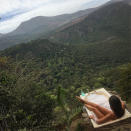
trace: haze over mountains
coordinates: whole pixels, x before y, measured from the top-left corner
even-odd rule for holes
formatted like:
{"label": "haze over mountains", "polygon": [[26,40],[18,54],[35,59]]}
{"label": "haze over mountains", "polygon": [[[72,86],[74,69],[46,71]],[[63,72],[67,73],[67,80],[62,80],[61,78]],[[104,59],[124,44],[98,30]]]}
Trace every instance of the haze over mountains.
{"label": "haze over mountains", "polygon": [[87,10],[76,12],[78,13],[70,14],[65,14],[57,16],[49,17],[39,16],[31,19],[31,20],[23,22],[17,29],[12,32],[8,34],[9,36],[16,35],[24,34],[28,34],[33,33],[31,34],[35,34],[39,35],[38,34],[47,32],[51,30],[53,30],[63,25],[64,24],[69,22],[74,19],[82,16],[87,15],[93,11],[93,9],[87,9]]}
{"label": "haze over mountains", "polygon": [[10,33],[3,35],[3,36],[0,40],[0,49],[4,49],[13,45],[30,40],[36,39],[40,37],[45,35],[47,33],[54,30],[63,25],[75,20],[80,17],[86,16],[95,10],[96,9],[88,9],[86,10],[81,11],[71,14],[65,14],[57,16],[50,17],[46,17],[40,16],[33,18],[31,20],[23,22],[17,29]]}
{"label": "haze over mountains", "polygon": [[84,43],[100,41],[114,39],[119,39],[120,37],[125,39],[129,34],[130,30],[129,29],[130,25],[129,18],[131,17],[130,14],[131,7],[129,5],[130,0],[113,0],[97,8],[94,8],[81,11],[77,12],[73,14],[65,14],[57,16],[51,17],[47,17],[39,16],[31,19],[31,20],[23,22],[17,29],[10,33],[3,35],[0,34],[0,50],[7,48],[13,45],[23,43],[21,42],[26,42],[30,40],[34,40],[39,38],[43,38],[47,36],[51,40],[58,42],[67,43],[77,43],[84,42]]}

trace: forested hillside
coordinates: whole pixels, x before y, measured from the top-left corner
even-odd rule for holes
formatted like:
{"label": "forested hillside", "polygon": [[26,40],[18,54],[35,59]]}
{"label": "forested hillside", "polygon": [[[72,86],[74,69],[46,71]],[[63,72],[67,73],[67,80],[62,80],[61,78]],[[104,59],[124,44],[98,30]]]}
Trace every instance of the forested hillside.
{"label": "forested hillside", "polygon": [[[5,50],[0,53],[0,67],[2,70],[0,73],[0,79],[1,101],[2,107],[5,107],[7,111],[2,118],[3,122],[5,121],[8,123],[8,127],[16,130],[25,128],[32,129],[41,128],[45,130],[57,130],[65,127],[64,126],[68,127],[74,115],[80,112],[79,106],[82,106],[75,99],[75,95],[79,95],[81,90],[86,90],[87,89],[91,90],[103,87],[107,89],[113,90],[117,90],[122,96],[124,95],[125,100],[129,100],[130,98],[129,88],[131,81],[125,78],[130,77],[131,73],[131,64],[128,62],[131,62],[130,46],[129,43],[123,42],[117,42],[105,44],[93,44],[87,45],[83,44],[75,46],[76,45],[68,45],[56,44],[46,40],[40,40],[32,41],[26,44],[21,44],[11,48]],[[57,99],[61,91],[63,92],[60,100],[63,99],[62,103]],[[124,87],[125,85],[126,82],[129,86]],[[64,101],[64,107],[61,105]]]}
{"label": "forested hillside", "polygon": [[82,21],[56,33],[50,37],[51,40],[61,42],[61,43],[72,44],[87,43],[91,42],[108,41],[106,42],[113,40],[129,40],[131,35],[131,26],[130,22],[131,14],[131,6],[127,3],[123,1],[122,2],[118,2],[104,6],[91,14],[86,18]]}

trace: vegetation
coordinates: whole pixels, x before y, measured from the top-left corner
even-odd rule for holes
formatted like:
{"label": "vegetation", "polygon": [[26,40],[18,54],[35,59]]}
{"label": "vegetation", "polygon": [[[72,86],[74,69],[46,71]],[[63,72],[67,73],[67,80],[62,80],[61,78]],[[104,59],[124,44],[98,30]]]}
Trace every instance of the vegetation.
{"label": "vegetation", "polygon": [[[80,94],[81,89],[85,90],[87,89],[92,90],[95,88],[99,88],[103,87],[111,90],[115,90],[119,92],[124,99],[127,100],[130,98],[130,93],[129,93],[131,81],[130,82],[131,70],[131,64],[127,64],[130,62],[129,45],[128,43],[117,42],[107,44],[99,43],[88,45],[83,44],[79,45],[66,45],[56,44],[51,42],[47,40],[37,40],[31,42],[27,44],[22,44],[5,50],[1,52],[0,57],[0,100],[1,112],[0,116],[1,122],[1,128],[6,129],[11,129],[12,131],[20,129],[37,129],[52,130],[56,130],[67,127],[68,130],[73,118],[73,117],[81,112],[80,104],[75,100],[75,96]],[[117,51],[114,47],[119,46],[119,48]],[[125,93],[123,96],[123,91]]]}
{"label": "vegetation", "polygon": [[[17,45],[0,52],[0,130],[5,130],[10,129],[11,131],[24,130],[38,130],[51,131],[64,129],[69,130],[72,121],[81,111],[81,104],[75,99],[75,95],[79,95],[81,90],[93,90],[97,88],[104,88],[117,91],[123,99],[130,102],[131,100],[131,60],[130,27],[130,16],[131,8],[128,4],[120,2],[112,5],[108,5],[91,14],[83,20],[59,31],[51,36],[51,40],[61,42],[66,44],[58,44],[45,39],[40,39]],[[81,125],[79,125],[77,130],[81,130]]]}
{"label": "vegetation", "polygon": [[83,20],[78,23],[72,25],[60,31],[55,32],[50,38],[51,40],[63,43],[70,44],[75,44],[86,43],[86,44],[103,41],[106,42],[114,40],[129,40],[131,32],[130,31],[131,26],[130,22],[131,12],[131,6],[127,3],[125,3],[125,0],[121,2],[112,3],[114,4],[109,4],[100,8],[92,13],[87,17]]}
{"label": "vegetation", "polygon": [[113,88],[116,89],[117,92],[120,93],[121,97],[127,101],[130,100],[131,96],[131,88],[130,90],[131,84],[131,63],[129,64],[123,65],[116,68],[114,68],[106,73],[105,74],[105,78],[108,78],[106,79],[107,83],[107,84],[109,88]]}

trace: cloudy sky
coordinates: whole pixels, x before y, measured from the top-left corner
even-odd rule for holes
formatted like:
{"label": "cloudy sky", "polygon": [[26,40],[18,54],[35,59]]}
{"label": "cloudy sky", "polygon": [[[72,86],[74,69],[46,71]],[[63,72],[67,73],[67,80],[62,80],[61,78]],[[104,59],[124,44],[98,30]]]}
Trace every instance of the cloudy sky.
{"label": "cloudy sky", "polygon": [[95,7],[100,5],[110,0],[0,0],[0,33],[6,33],[10,32],[18,27],[21,23],[21,22],[26,21],[34,17],[39,16],[53,16],[62,14],[67,13],[71,13],[75,12],[79,10]]}

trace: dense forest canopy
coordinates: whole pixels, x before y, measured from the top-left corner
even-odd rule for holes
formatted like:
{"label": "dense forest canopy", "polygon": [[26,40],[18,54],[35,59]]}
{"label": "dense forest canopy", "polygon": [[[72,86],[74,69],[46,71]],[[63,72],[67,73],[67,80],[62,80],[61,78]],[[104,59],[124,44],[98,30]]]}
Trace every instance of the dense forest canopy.
{"label": "dense forest canopy", "polygon": [[[127,48],[128,43],[126,41],[125,43],[120,41],[112,43],[101,43],[91,44],[87,45],[83,44],[75,46],[76,45],[66,45],[56,44],[44,39],[39,39],[41,40],[31,41],[30,43],[18,45],[14,47],[5,50],[1,52],[0,56],[0,67],[2,70],[0,73],[0,79],[1,101],[2,106],[6,108],[7,112],[2,119],[6,119],[9,127],[13,127],[13,129],[21,129],[25,127],[28,129],[40,127],[49,130],[55,129],[57,125],[67,122],[67,118],[63,110],[69,110],[69,116],[74,116],[70,114],[78,113],[80,110],[78,102],[75,99],[75,95],[79,95],[81,90],[86,90],[87,89],[92,90],[96,88],[104,88],[118,91],[124,99],[128,101],[130,98],[130,87],[131,81],[130,77],[131,73],[130,53],[130,47]],[[62,92],[62,102],[59,106],[57,96]],[[118,44],[119,44],[119,49],[115,49]],[[56,124],[52,126],[52,120]],[[64,107],[60,105],[65,102]],[[59,87],[62,91],[58,92]],[[72,109],[76,110],[72,113]],[[12,123],[8,121],[12,119]],[[47,127],[44,126],[46,123]]]}

